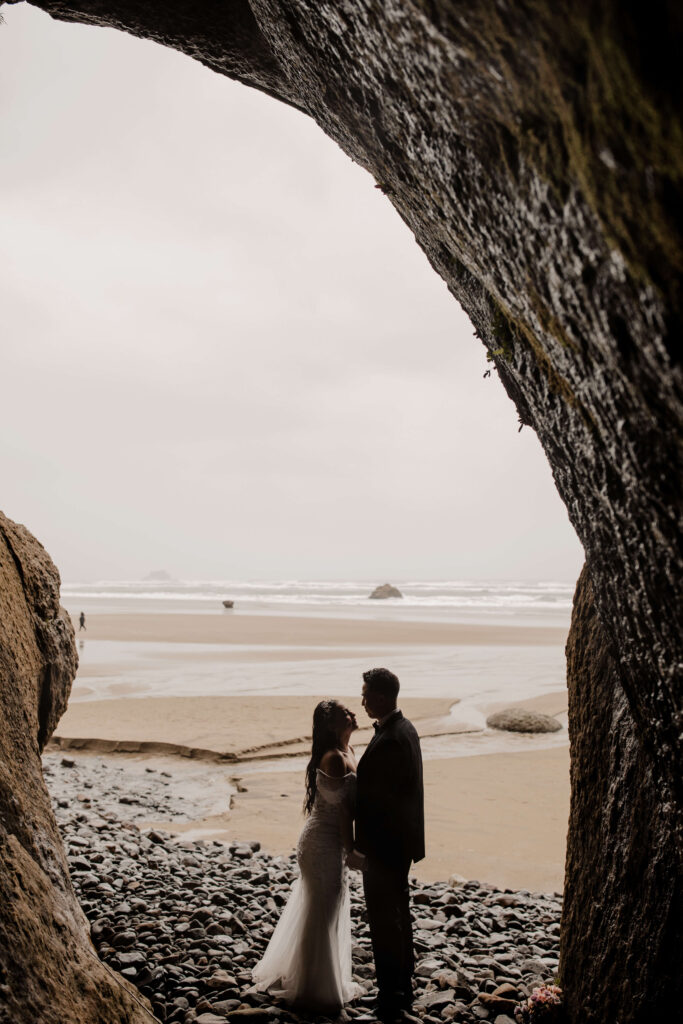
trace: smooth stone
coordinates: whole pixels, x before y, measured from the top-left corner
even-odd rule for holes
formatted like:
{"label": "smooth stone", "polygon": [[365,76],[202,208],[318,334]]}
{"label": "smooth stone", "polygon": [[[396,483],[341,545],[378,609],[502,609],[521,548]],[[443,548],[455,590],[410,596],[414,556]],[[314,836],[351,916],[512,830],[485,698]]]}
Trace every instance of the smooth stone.
{"label": "smooth stone", "polygon": [[442,960],[434,958],[428,958],[420,961],[415,968],[415,975],[422,977],[432,978],[434,972],[442,969],[444,965]]}
{"label": "smooth stone", "polygon": [[127,966],[139,965],[146,962],[145,954],[139,951],[133,951],[129,952],[122,952],[118,954],[118,958],[119,962]]}
{"label": "smooth stone", "polygon": [[80,871],[90,871],[91,867],[90,860],[85,858],[82,854],[74,857],[68,857],[69,867],[72,874]]}
{"label": "smooth stone", "polygon": [[454,997],[453,990],[436,990],[424,993],[416,1002],[418,1006],[430,1009],[443,1007],[454,1001]]}
{"label": "smooth stone", "polygon": [[480,992],[478,996],[478,1000],[487,1010],[501,1014],[510,1013],[514,1014],[514,1011],[517,1004],[517,1000],[503,998],[494,994],[485,992]]}
{"label": "smooth stone", "polygon": [[512,1000],[518,1001],[520,997],[517,987],[509,983],[500,984],[494,991],[493,995]]}
{"label": "smooth stone", "polygon": [[526,733],[543,733],[559,731],[563,726],[552,716],[539,712],[531,711],[524,708],[512,707],[494,713],[487,718],[486,723],[489,727],[501,730]]}
{"label": "smooth stone", "polygon": [[547,972],[547,965],[542,960],[535,958],[527,958],[519,963],[519,969],[524,973],[529,973],[542,976]]}
{"label": "smooth stone", "polygon": [[235,977],[224,970],[217,970],[205,981],[209,988],[214,989],[219,989],[233,987],[237,984]]}

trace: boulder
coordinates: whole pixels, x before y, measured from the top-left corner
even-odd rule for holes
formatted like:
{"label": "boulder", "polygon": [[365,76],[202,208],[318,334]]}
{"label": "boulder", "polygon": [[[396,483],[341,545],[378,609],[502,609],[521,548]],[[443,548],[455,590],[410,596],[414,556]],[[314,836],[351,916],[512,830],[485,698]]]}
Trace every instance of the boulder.
{"label": "boulder", "polygon": [[149,1023],[143,1000],[124,979],[105,970],[94,952],[89,936],[89,927],[73,891],[65,855],[42,774],[40,754],[65,709],[77,667],[74,633],[69,615],[59,605],[59,574],[45,550],[24,527],[14,523],[0,513],[0,979],[0,1017],[16,1024],[92,1024]]}
{"label": "boulder", "polygon": [[402,598],[403,596],[398,588],[386,582],[385,584],[377,586],[369,596],[370,599]]}
{"label": "boulder", "polygon": [[552,716],[522,708],[511,707],[491,714],[487,719],[487,726],[501,730],[524,733],[545,733],[559,731],[563,726]]}

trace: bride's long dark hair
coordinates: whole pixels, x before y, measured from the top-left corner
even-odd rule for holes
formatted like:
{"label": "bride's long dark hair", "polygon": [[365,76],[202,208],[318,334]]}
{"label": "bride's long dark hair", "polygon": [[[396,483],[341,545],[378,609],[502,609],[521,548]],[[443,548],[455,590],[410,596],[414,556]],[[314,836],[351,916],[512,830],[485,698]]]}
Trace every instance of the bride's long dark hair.
{"label": "bride's long dark hair", "polygon": [[317,770],[325,753],[330,750],[336,749],[339,743],[339,739],[335,726],[338,711],[342,706],[337,700],[323,700],[315,708],[313,716],[313,729],[311,757],[306,769],[306,784],[304,804],[304,814],[310,814],[314,803],[317,786]]}

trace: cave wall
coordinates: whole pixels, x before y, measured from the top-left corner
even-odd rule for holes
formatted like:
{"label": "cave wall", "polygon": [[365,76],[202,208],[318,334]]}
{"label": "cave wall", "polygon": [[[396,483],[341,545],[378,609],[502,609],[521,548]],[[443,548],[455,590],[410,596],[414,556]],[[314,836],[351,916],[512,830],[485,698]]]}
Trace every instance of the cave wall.
{"label": "cave wall", "polygon": [[572,1020],[593,1024],[628,1021],[642,1024],[675,1019],[680,1015],[683,900],[683,877],[649,760],[640,739],[620,681],[620,672],[595,609],[589,573],[585,567],[577,585],[567,651],[571,761],[571,803],[561,937],[560,974]]}
{"label": "cave wall", "polygon": [[73,627],[67,613],[59,605],[59,574],[44,549],[25,528],[12,522],[0,512],[0,1020],[13,1024],[139,1024],[155,1019],[143,1009],[144,1000],[123,979],[104,969],[90,943],[89,927],[72,889],[64,852],[42,773],[40,753],[65,709],[77,667]]}
{"label": "cave wall", "polygon": [[[679,860],[683,857],[683,723],[679,677],[683,654],[680,626],[682,381],[680,368],[683,150],[680,46],[683,33],[683,7],[674,3],[507,0],[231,0],[201,0],[189,5],[173,0],[42,0],[36,5],[62,19],[115,27],[181,50],[215,70],[305,111],[355,160],[369,170],[472,321],[523,423],[535,429],[548,457],[559,492],[586,551],[597,612],[619,675],[611,677],[628,708],[641,759],[629,783],[650,793]],[[574,978],[583,1003],[598,1007],[601,998],[595,973]],[[587,900],[572,924],[592,934],[595,910]],[[625,893],[613,888],[610,912],[624,922]],[[570,859],[567,886],[580,883],[579,863]],[[572,836],[585,827],[578,804],[571,822]],[[620,827],[637,831],[638,822],[624,818]]]}

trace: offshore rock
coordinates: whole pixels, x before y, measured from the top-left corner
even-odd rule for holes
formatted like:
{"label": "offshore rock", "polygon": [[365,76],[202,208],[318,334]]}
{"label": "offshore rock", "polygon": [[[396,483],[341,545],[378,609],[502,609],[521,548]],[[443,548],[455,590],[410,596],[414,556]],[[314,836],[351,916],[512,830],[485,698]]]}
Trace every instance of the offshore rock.
{"label": "offshore rock", "polygon": [[369,596],[370,599],[378,599],[401,598],[404,597],[398,588],[386,582],[385,584],[377,586]]}
{"label": "offshore rock", "polygon": [[559,731],[563,726],[553,717],[547,714],[516,707],[512,707],[491,714],[486,721],[487,726],[501,730],[526,733],[543,733]]}
{"label": "offshore rock", "polygon": [[[621,677],[595,609],[589,575],[585,568],[577,585],[571,629],[567,644],[572,790],[561,939],[560,978],[572,1020],[601,1024],[607,1021],[633,1021],[639,1024],[676,1019],[680,1015],[681,997],[680,955],[683,948],[683,881],[659,792],[621,684]],[[586,916],[587,905],[595,908],[595,914]]]}
{"label": "offshore rock", "polygon": [[121,1020],[133,1024],[150,1020],[122,978],[119,983],[99,962],[88,938],[88,926],[72,888],[66,859],[42,774],[40,754],[66,706],[77,664],[73,630],[68,614],[59,606],[59,575],[47,553],[24,527],[16,524],[0,513],[0,978],[0,1019],[17,1024],[118,1024]]}

